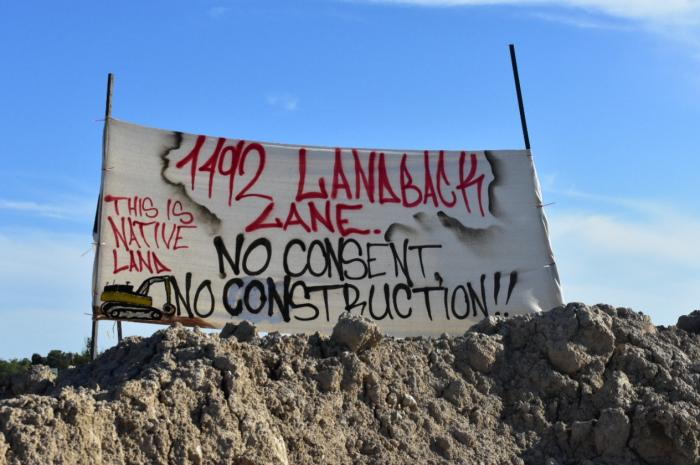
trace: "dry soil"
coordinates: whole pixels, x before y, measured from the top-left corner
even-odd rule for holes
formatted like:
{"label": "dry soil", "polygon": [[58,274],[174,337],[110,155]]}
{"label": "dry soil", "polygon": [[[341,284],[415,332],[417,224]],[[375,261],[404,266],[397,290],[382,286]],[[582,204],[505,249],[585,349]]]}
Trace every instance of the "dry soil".
{"label": "dry soil", "polygon": [[342,318],[331,337],[270,334],[259,338],[251,325],[228,326],[219,336],[175,326],[147,338],[128,338],[90,364],[55,375],[41,366],[5,387],[5,399],[0,401],[0,465],[39,464],[368,464],[700,464],[700,336],[677,328],[655,327],[646,316],[624,308],[571,304],[550,312],[520,317],[485,320],[460,337],[394,339],[381,336],[372,323],[356,318]]}

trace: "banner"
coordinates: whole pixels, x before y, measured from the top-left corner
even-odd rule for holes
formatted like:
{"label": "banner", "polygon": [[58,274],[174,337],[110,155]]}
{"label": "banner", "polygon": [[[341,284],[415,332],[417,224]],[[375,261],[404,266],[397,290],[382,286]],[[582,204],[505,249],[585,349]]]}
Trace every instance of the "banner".
{"label": "banner", "polygon": [[509,315],[547,310],[563,303],[556,268],[548,238],[540,191],[529,150],[492,151],[377,150],[286,145],[181,133],[148,128],[109,119],[105,131],[105,150],[93,295],[94,317],[168,324],[175,322],[202,327],[221,327],[229,321],[250,320],[263,330],[287,332],[328,332],[344,310],[375,320],[386,333],[397,335],[458,334],[487,315]]}

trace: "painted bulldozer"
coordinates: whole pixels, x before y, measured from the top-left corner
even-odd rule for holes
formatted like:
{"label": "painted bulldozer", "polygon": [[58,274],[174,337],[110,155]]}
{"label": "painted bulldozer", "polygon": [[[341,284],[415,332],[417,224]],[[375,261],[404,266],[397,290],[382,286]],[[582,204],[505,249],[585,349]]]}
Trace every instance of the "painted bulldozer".
{"label": "painted bulldozer", "polygon": [[[120,284],[105,285],[100,298],[102,302],[100,309],[103,314],[112,319],[147,320],[161,320],[164,315],[171,316],[175,314],[176,309],[170,300],[173,288],[174,277],[169,275],[155,276],[146,279],[134,292],[134,286],[128,283]],[[153,307],[153,299],[150,294],[151,286],[162,282],[165,288],[166,303],[160,308]]]}

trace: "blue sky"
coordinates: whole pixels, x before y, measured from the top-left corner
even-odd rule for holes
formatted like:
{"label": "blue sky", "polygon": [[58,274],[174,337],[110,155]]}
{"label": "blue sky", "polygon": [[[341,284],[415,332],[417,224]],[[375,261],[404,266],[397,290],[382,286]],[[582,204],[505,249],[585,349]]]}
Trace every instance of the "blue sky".
{"label": "blue sky", "polygon": [[[553,244],[567,300],[628,306],[649,313],[657,324],[674,324],[679,315],[700,307],[700,210],[697,177],[700,170],[700,2],[693,0],[502,0],[379,0],[190,1],[106,2],[0,2],[0,106],[0,296],[0,358],[17,357],[53,349],[80,350],[90,330],[91,229],[99,184],[106,73],[115,72],[114,117],[161,128],[270,141],[338,146],[469,149],[521,148],[522,141],[507,46],[516,43],[532,145],[547,206]],[[114,325],[102,324],[101,348],[115,344]],[[125,324],[126,335],[145,334],[158,327]]]}

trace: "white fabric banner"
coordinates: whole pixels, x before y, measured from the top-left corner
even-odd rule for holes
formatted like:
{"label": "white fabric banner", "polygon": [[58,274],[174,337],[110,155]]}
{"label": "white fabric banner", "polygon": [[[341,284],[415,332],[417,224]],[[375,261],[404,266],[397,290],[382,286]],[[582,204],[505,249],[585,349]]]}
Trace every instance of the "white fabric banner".
{"label": "white fabric banner", "polygon": [[375,320],[386,333],[397,335],[458,334],[487,315],[510,315],[550,309],[562,303],[559,281],[549,242],[538,183],[530,151],[434,151],[375,150],[284,145],[179,133],[143,127],[111,119],[107,122],[101,200],[98,215],[98,250],[95,267],[93,303],[96,318],[216,327],[242,319],[253,321],[260,329],[287,332],[328,332],[344,310]]}

